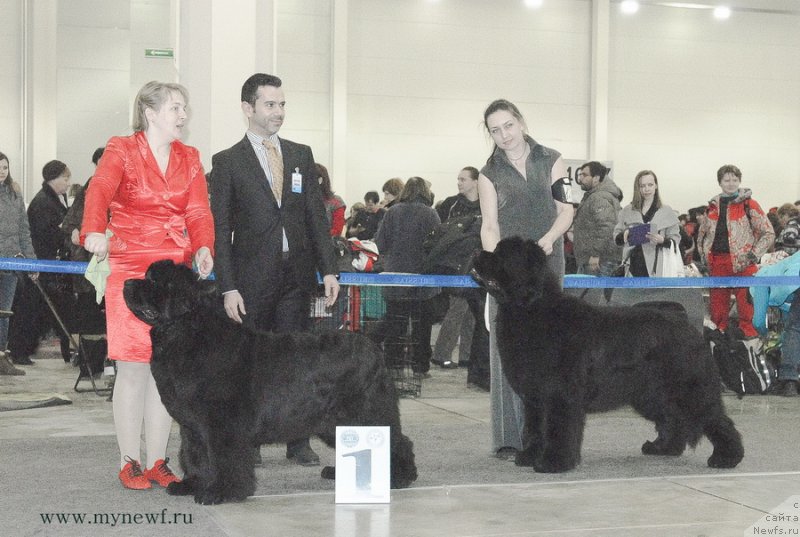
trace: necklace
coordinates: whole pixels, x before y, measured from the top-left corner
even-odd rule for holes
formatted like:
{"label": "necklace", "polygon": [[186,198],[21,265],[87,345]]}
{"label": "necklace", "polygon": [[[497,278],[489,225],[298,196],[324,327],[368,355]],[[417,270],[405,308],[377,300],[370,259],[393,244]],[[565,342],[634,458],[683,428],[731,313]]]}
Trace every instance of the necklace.
{"label": "necklace", "polygon": [[514,158],[507,154],[508,158],[514,163],[516,164],[517,163],[526,156],[528,151],[529,147],[526,143],[522,153],[519,157],[515,158]]}

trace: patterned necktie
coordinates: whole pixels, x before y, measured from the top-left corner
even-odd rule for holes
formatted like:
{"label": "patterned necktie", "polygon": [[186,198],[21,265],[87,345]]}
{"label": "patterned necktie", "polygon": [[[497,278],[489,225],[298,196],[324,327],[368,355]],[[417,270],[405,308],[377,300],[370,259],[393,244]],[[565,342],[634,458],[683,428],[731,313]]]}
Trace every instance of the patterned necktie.
{"label": "patterned necktie", "polygon": [[263,143],[266,148],[269,166],[272,177],[272,190],[276,200],[280,203],[282,194],[283,178],[283,163],[282,158],[278,151],[276,146],[268,140],[264,138]]}

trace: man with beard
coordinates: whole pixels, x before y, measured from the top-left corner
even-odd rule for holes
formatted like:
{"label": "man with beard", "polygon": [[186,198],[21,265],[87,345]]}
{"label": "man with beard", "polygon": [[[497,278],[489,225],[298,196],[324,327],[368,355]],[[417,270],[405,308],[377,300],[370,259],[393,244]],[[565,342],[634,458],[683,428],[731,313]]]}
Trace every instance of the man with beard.
{"label": "man with beard", "polygon": [[[216,275],[228,317],[249,327],[279,333],[301,332],[310,328],[309,305],[311,296],[317,291],[317,270],[323,277],[326,307],[332,306],[339,293],[338,275],[330,233],[311,148],[278,136],[285,117],[285,100],[281,78],[258,72],[245,81],[241,94],[241,107],[248,121],[247,135],[232,147],[216,154],[212,157],[211,205],[216,231]],[[319,465],[319,457],[310,446],[308,438],[299,438],[287,443],[286,458],[304,466]],[[255,453],[255,461],[260,462],[260,454]]]}
{"label": "man with beard", "polygon": [[585,193],[575,215],[573,224],[574,242],[574,250],[578,273],[605,276],[611,275],[621,262],[621,247],[616,245],[613,234],[620,208],[622,193],[618,186],[607,176],[610,170],[598,162],[592,161],[580,166],[577,175],[578,182]]}

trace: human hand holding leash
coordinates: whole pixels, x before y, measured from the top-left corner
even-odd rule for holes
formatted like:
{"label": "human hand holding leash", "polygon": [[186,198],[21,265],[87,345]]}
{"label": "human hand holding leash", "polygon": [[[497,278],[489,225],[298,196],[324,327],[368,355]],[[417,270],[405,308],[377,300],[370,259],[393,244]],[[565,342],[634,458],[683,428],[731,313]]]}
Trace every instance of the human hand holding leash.
{"label": "human hand holding leash", "polygon": [[544,251],[547,256],[553,253],[553,241],[548,235],[544,235],[536,242]]}
{"label": "human hand holding leash", "polygon": [[213,259],[209,248],[204,246],[199,249],[195,254],[195,262],[200,279],[206,279],[210,274],[213,269]]}

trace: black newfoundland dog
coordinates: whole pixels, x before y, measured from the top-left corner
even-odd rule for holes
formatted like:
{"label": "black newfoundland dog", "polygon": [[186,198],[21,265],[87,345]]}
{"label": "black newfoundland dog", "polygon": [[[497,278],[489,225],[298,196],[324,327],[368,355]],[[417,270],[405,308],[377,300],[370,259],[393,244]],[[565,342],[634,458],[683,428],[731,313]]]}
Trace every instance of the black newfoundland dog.
{"label": "black newfoundland dog", "polygon": [[193,495],[197,503],[208,504],[242,500],[255,492],[256,483],[253,460],[254,446],[316,435],[328,445],[335,446],[335,426],[391,426],[391,487],[406,488],[417,478],[412,442],[402,434],[396,391],[379,350],[368,338],[347,332],[280,334],[250,331],[226,318],[213,282],[199,281],[189,268],[165,260],[151,264],[143,280],[127,280],[124,289],[125,302],[138,318],[150,325],[153,350],[151,369],[165,407],[181,427],[180,463],[185,475],[182,482],[169,485],[167,492],[174,495]]}
{"label": "black newfoundland dog", "polygon": [[644,455],[681,455],[687,445],[694,447],[704,434],[713,443],[713,452],[707,462],[713,468],[733,468],[742,460],[744,452],[740,435],[725,412],[720,395],[720,379],[708,346],[701,335],[688,321],[685,314],[665,305],[622,307],[594,307],[579,299],[563,294],[557,276],[548,268],[544,251],[534,242],[515,237],[501,240],[493,253],[483,251],[476,259],[473,276],[498,301],[497,338],[502,366],[510,385],[523,401],[525,412],[524,447],[517,455],[516,463],[521,466],[531,466],[538,472],[564,472],[579,464],[586,412],[610,410],[628,404],[645,418],[656,423],[657,438],[642,445]]}

